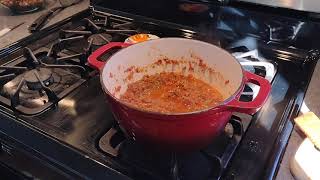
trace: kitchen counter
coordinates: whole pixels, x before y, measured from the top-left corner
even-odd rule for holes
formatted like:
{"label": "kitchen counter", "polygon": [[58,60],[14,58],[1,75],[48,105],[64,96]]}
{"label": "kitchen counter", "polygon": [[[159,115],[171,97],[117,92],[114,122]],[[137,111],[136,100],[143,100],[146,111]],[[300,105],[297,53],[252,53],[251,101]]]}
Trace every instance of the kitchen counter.
{"label": "kitchen counter", "polygon": [[[46,3],[45,7],[43,10],[32,13],[20,15],[16,15],[12,13],[9,9],[1,5],[0,6],[0,29],[2,29],[6,27],[10,27],[18,24],[22,22],[26,22],[25,23],[16,29],[10,32],[4,36],[0,37],[0,49],[29,35],[30,35],[28,28],[32,22],[42,14],[47,11],[47,10],[60,5],[58,1],[56,0],[47,0]],[[78,4],[69,7],[63,10],[51,19],[47,25],[45,27],[53,24],[66,18],[87,8],[89,4],[89,0],[84,0]]]}
{"label": "kitchen counter", "polygon": [[[23,25],[0,38],[0,49],[29,35],[30,35],[27,28],[34,20],[47,10],[60,4],[54,0],[47,0],[46,8],[40,11],[33,13],[21,15],[15,15],[10,12],[10,10],[0,5],[0,29],[2,29],[9,26],[13,26],[22,22],[26,22]],[[293,156],[304,137],[304,136],[298,133],[296,129],[295,129],[292,134],[285,154],[282,162],[280,168],[278,175],[276,179],[281,180],[293,179],[290,173],[289,166],[289,161]],[[320,63],[317,64],[312,80],[305,98],[305,102],[309,109],[313,112],[320,117],[320,91],[318,87],[320,83]],[[62,11],[53,18],[46,26],[49,26],[87,8],[89,4],[89,0],[83,0],[81,3],[67,8]]]}

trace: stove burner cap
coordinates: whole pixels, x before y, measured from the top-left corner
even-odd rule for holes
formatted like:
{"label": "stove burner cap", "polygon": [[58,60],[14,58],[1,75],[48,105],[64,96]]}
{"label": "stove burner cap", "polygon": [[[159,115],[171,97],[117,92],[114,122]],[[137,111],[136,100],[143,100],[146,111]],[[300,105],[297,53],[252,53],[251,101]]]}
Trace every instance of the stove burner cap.
{"label": "stove burner cap", "polygon": [[89,43],[92,39],[92,45],[101,46],[106,44],[112,41],[112,36],[109,34],[104,33],[100,33],[98,34],[94,34],[88,37],[88,39]]}
{"label": "stove burner cap", "polygon": [[40,82],[36,76],[35,73],[37,72],[44,85],[48,86],[49,85],[54,81],[51,70],[46,68],[40,68],[38,69],[34,69],[27,71],[24,75],[24,77],[26,81],[27,87],[31,90],[37,90],[42,89],[42,86]]}

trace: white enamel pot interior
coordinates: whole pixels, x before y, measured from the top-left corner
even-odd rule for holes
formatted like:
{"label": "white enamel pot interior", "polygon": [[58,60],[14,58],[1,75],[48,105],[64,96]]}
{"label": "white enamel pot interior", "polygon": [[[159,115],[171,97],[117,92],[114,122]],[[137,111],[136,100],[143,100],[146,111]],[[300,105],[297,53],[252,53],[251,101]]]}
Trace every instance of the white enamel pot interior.
{"label": "white enamel pot interior", "polygon": [[105,91],[116,100],[120,102],[119,98],[127,89],[128,84],[136,81],[140,79],[146,74],[151,75],[162,72],[178,72],[186,75],[191,74],[195,77],[208,83],[215,87],[223,96],[224,100],[223,104],[233,99],[239,92],[243,86],[243,70],[240,64],[234,57],[224,50],[214,45],[200,41],[181,38],[160,38],[162,39],[152,40],[133,45],[123,49],[114,54],[106,63],[101,72],[101,80]]}

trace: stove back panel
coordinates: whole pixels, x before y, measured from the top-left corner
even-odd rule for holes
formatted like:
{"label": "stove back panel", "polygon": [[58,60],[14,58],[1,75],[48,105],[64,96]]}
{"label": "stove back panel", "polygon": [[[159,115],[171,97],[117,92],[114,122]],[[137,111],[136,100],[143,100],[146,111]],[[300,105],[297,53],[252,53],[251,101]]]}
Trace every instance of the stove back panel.
{"label": "stove back panel", "polygon": [[166,24],[170,26],[175,26],[183,30],[189,30],[201,33],[208,37],[222,37],[221,32],[226,33],[222,36],[233,39],[232,41],[246,37],[251,37],[266,41],[275,42],[285,47],[293,46],[295,48],[308,50],[313,49],[319,49],[318,43],[305,43],[315,39],[320,38],[319,32],[319,26],[314,22],[307,21],[300,15],[295,16],[298,12],[287,11],[283,9],[262,8],[257,6],[248,10],[240,8],[235,8],[242,3],[231,3],[232,6],[217,6],[214,0],[210,1],[200,1],[172,0],[157,0],[153,1],[143,0],[135,0],[131,1],[121,0],[112,0],[104,1],[94,0],[90,2],[96,11],[115,14],[124,17],[129,17],[134,18],[137,22],[142,21],[146,21],[146,16],[151,22]]}
{"label": "stove back panel", "polygon": [[[320,1],[316,0],[260,0],[236,0],[238,1],[247,3],[273,7],[278,7],[296,10],[302,11],[319,13],[320,11]],[[123,1],[123,3],[119,3],[118,5],[119,7],[126,6],[126,7],[130,6],[134,8],[139,9],[143,8],[145,12],[149,10],[155,10],[157,5],[160,5],[159,8],[164,7],[168,8],[169,7],[173,7],[180,3],[184,3],[186,2],[190,3],[213,4],[225,4],[236,1],[234,0],[194,0],[190,1],[184,0],[158,0],[154,1],[142,0],[135,0],[133,1]],[[117,1],[113,0],[112,1],[92,0],[91,3],[93,5],[102,6],[108,8],[114,8]],[[147,6],[139,6],[140,3],[146,4]],[[116,8],[120,11],[122,9]],[[129,10],[133,12],[133,9]],[[134,4],[135,5],[131,5],[130,3]],[[144,8],[144,7],[148,7],[149,8]],[[130,11],[125,11],[128,12]]]}
{"label": "stove back panel", "polygon": [[318,0],[272,0],[274,1],[266,0],[242,0],[240,1],[248,2],[256,4],[260,4],[270,6],[277,7],[281,7],[290,9],[294,9],[303,11],[314,12],[320,12],[320,1]]}
{"label": "stove back panel", "polygon": [[[101,1],[97,0],[95,1],[91,1],[91,5],[96,9],[103,11],[108,11],[108,10],[121,12],[124,13],[128,13],[132,15],[136,15],[155,19],[169,22],[191,26],[195,26],[199,24],[199,21],[206,21],[212,19],[215,12],[213,8],[215,3],[201,2],[197,1],[175,0],[156,0],[152,1],[146,0],[134,0],[130,1],[122,0],[117,0]],[[198,4],[194,7],[190,6],[193,4]],[[217,2],[219,1],[213,0],[211,2]]]}

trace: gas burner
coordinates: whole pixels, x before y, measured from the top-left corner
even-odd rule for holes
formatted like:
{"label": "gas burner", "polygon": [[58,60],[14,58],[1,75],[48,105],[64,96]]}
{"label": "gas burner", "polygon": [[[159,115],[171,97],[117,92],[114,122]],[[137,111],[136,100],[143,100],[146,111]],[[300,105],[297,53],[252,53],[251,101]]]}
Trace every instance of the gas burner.
{"label": "gas burner", "polygon": [[49,69],[44,68],[40,68],[38,69],[33,69],[26,72],[23,76],[26,82],[26,84],[30,90],[38,90],[42,89],[43,85],[48,86],[53,83],[54,80],[52,75],[52,71]]}
{"label": "gas burner", "polygon": [[[231,118],[224,131],[219,137],[212,141],[212,144],[202,150],[189,153],[158,153],[146,148],[131,140],[127,139],[118,126],[110,129],[105,135],[100,138],[99,143],[100,150],[104,153],[117,157],[124,161],[151,172],[157,172],[158,175],[162,175],[159,179],[187,180],[192,179],[216,179],[221,176],[222,172],[226,169],[227,165],[240,142],[241,137],[248,127],[251,117],[247,116],[236,115]],[[197,166],[193,165],[197,162]]]}
{"label": "gas burner", "polygon": [[[81,25],[74,29],[64,29],[59,32],[59,41],[56,46],[61,50],[70,50],[70,52],[77,52],[77,54],[71,56],[72,59],[75,56],[81,56],[82,64],[86,64],[86,61],[89,55],[94,51],[101,46],[106,44],[112,41],[119,41],[123,42],[127,38],[137,33],[141,33],[138,27],[135,26],[134,23],[127,20],[118,20],[108,16],[102,15],[94,15],[94,18],[85,18],[81,21]],[[81,44],[81,46],[78,45]],[[59,60],[59,58],[56,59]]]}
{"label": "gas burner", "polygon": [[57,55],[53,54],[52,53],[52,49],[51,52],[49,48],[49,51],[44,51],[36,53],[35,56],[40,61],[47,64],[55,64],[57,61],[57,57],[53,57]]}
{"label": "gas burner", "polygon": [[60,44],[53,44],[48,51],[41,51],[35,54],[28,48],[24,48],[24,57],[19,61],[15,61],[6,65],[0,66],[0,70],[2,70],[2,74],[0,77],[0,82],[3,86],[0,92],[0,97],[8,99],[3,102],[8,102],[6,105],[10,107],[14,111],[18,111],[24,114],[35,114],[43,111],[58,102],[59,100],[79,86],[86,80],[81,78],[85,76],[86,69],[81,65],[81,61],[69,63],[67,60],[71,58],[79,58],[80,54],[58,57],[56,53]]}
{"label": "gas burner", "polygon": [[84,25],[80,28],[76,30],[64,30],[60,31],[60,38],[64,38],[76,36],[89,36],[88,41],[89,43],[91,38],[93,41],[97,41],[92,45],[103,45],[107,43],[105,42],[109,42],[114,38],[109,34],[113,34],[120,33],[123,35],[130,36],[139,32],[135,29],[131,29],[132,22],[124,21],[115,21],[115,19],[110,18],[107,16],[95,16],[100,19],[94,19],[94,20],[87,18],[84,19]]}
{"label": "gas burner", "polygon": [[112,41],[112,36],[110,34],[104,33],[97,33],[99,34],[94,34],[90,36],[89,35],[88,42],[91,42],[92,40],[92,45],[99,46],[101,46],[108,43]]}

